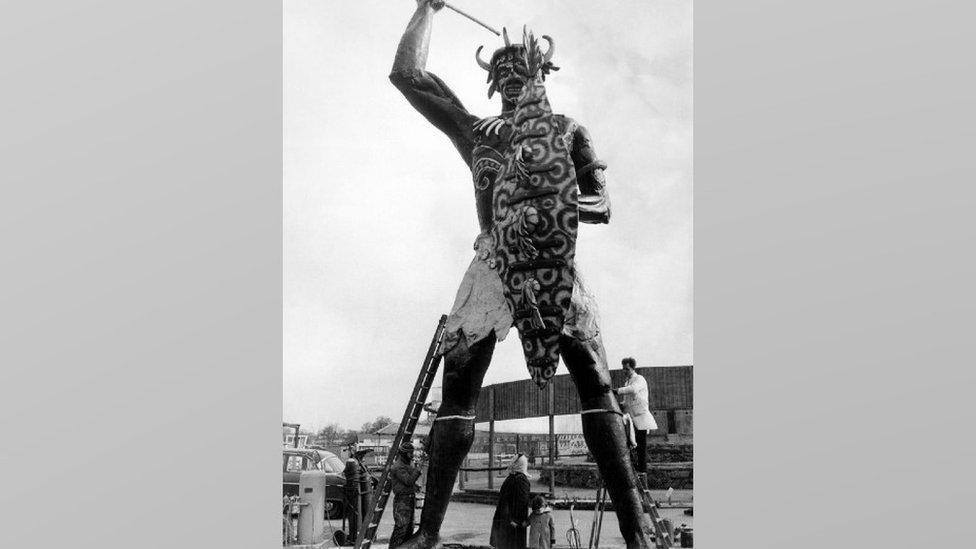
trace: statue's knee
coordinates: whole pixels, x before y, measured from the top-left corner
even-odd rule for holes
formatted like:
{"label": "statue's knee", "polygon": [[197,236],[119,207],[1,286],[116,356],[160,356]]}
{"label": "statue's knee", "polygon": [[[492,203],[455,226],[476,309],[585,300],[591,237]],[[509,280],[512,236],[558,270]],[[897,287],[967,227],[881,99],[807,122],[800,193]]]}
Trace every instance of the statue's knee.
{"label": "statue's knee", "polygon": [[451,445],[455,444],[468,442],[474,438],[475,431],[474,426],[474,418],[447,414],[442,410],[435,420],[430,432],[431,440],[443,444]]}
{"label": "statue's knee", "polygon": [[582,397],[585,393],[590,396],[601,395],[609,393],[611,389],[611,380],[609,371],[602,357],[602,349],[598,338],[594,338],[583,340],[563,335],[560,341],[561,353],[568,370],[577,386]]}
{"label": "statue's knee", "polygon": [[582,399],[594,399],[607,397],[612,394],[612,387],[610,381],[609,376],[604,376],[599,372],[592,372],[592,375],[588,375],[583,382],[577,384],[579,394]]}
{"label": "statue's knee", "polygon": [[443,415],[457,415],[466,416],[473,415],[480,392],[480,384],[475,384],[466,379],[460,378],[456,375],[449,375],[445,372],[441,403],[439,413]]}

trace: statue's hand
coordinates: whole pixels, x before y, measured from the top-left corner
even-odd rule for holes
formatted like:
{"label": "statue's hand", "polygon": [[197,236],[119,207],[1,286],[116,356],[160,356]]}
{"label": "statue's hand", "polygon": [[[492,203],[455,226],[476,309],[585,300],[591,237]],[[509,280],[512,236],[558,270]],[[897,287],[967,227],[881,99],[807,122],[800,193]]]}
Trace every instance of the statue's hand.
{"label": "statue's hand", "polygon": [[418,7],[424,6],[422,5],[427,4],[436,12],[443,8],[445,3],[444,0],[417,0]]}

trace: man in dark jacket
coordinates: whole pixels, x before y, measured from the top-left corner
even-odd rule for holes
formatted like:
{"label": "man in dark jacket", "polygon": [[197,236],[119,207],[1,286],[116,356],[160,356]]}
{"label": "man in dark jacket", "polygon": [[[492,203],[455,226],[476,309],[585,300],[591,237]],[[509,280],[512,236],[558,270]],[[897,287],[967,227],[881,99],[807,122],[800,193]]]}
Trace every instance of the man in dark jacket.
{"label": "man in dark jacket", "polygon": [[490,541],[490,545],[498,549],[526,549],[526,529],[528,522],[528,514],[530,490],[530,485],[527,475],[527,458],[520,453],[513,461],[509,468],[509,474],[500,489],[499,499],[493,519]]}
{"label": "man in dark jacket", "polygon": [[394,496],[393,506],[394,526],[389,545],[391,549],[400,545],[413,534],[413,527],[415,512],[416,494],[418,487],[416,483],[421,474],[420,470],[413,465],[414,447],[411,443],[407,442],[400,447],[398,456],[390,471],[391,485],[391,490]]}

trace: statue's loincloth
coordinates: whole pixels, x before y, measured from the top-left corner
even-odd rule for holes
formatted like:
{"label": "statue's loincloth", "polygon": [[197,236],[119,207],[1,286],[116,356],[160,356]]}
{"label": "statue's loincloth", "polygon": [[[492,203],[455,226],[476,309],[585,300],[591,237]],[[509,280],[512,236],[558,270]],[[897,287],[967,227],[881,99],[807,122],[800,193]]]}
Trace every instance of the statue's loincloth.
{"label": "statue's loincloth", "polygon": [[[464,275],[449,316],[446,327],[447,334],[444,349],[449,350],[463,337],[469,346],[493,333],[499,341],[504,340],[513,324],[512,312],[506,299],[500,275],[488,264],[490,253],[490,243],[480,237],[475,245],[476,254]],[[584,289],[577,275],[574,284],[570,307],[567,313],[562,333],[581,340],[587,340],[599,335],[597,311],[595,301]]]}

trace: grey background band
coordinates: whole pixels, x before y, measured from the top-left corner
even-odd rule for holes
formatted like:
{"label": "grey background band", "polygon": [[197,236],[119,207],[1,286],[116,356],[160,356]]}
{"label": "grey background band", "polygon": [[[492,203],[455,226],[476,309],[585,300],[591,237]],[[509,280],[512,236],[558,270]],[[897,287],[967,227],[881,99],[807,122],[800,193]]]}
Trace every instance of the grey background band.
{"label": "grey background band", "polygon": [[831,2],[696,2],[695,376],[696,540],[701,547],[949,547],[967,545],[974,476],[959,468],[973,462],[976,446],[965,434],[974,421],[972,356],[974,241],[972,169],[974,65],[971,4],[887,1]]}
{"label": "grey background band", "polygon": [[268,548],[280,545],[281,451],[281,7],[276,2],[243,0],[204,2],[169,0],[161,2],[3,2],[0,6],[0,189],[0,319],[0,493],[0,547]]}

